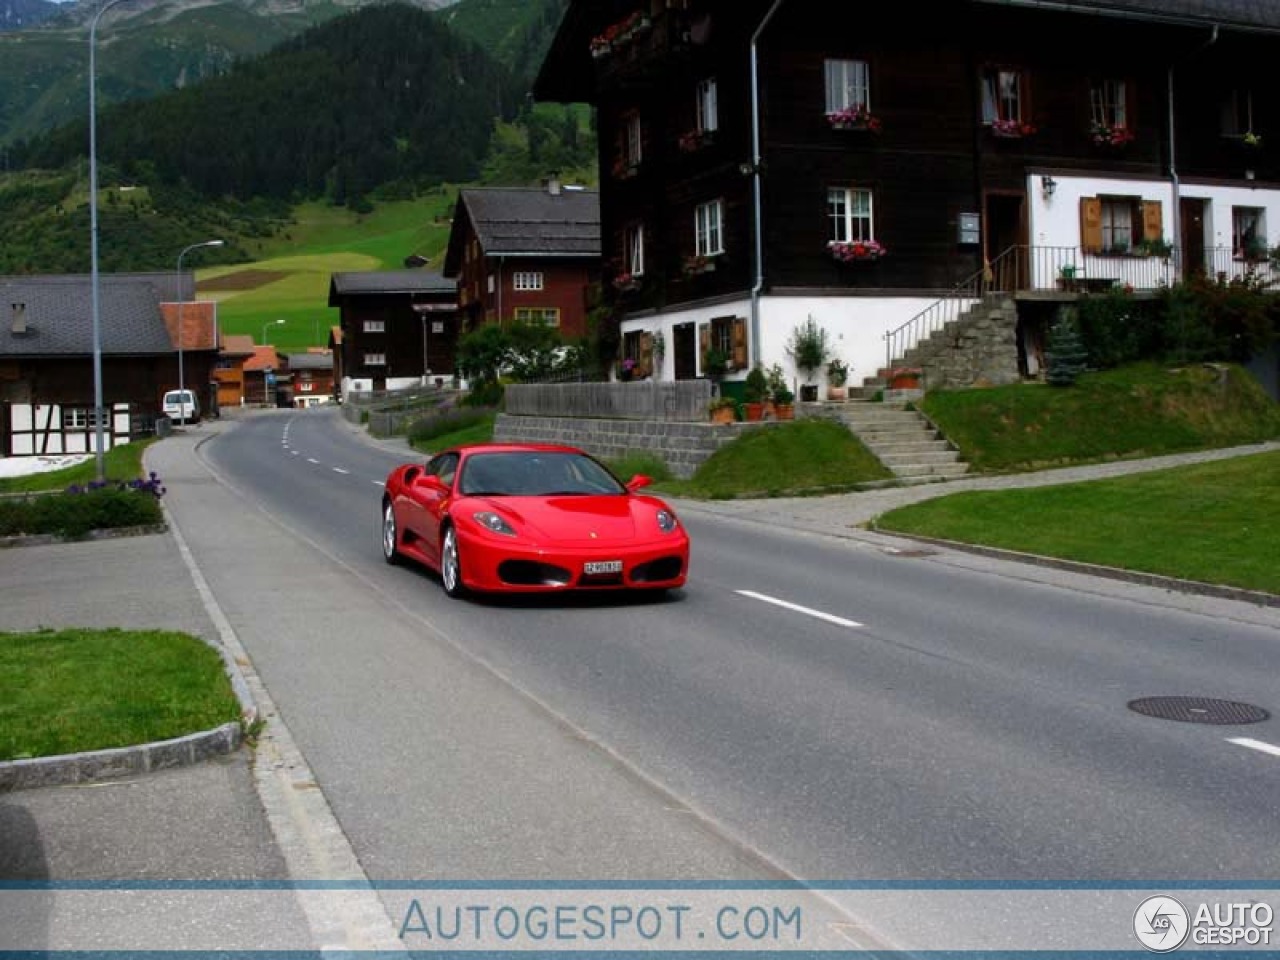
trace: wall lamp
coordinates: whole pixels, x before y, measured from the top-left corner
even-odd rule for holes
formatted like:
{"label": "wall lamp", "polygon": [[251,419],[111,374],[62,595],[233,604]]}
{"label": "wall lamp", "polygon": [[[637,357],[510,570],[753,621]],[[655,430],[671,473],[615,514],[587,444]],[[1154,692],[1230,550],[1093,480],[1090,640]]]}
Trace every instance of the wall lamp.
{"label": "wall lamp", "polygon": [[1041,185],[1043,196],[1047,199],[1051,198],[1056,191],[1057,183],[1051,176],[1046,175],[1041,177]]}

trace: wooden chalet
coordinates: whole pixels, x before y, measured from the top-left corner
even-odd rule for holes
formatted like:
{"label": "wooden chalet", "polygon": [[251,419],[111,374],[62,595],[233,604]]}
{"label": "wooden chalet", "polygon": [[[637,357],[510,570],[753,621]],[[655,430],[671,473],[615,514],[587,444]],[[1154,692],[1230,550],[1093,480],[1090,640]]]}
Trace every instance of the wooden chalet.
{"label": "wooden chalet", "polygon": [[288,406],[303,409],[332,402],[334,391],[334,365],[333,356],[329,351],[316,349],[287,355],[284,365],[289,377],[289,385],[287,394]]}
{"label": "wooden chalet", "polygon": [[328,305],[340,309],[340,325],[330,337],[338,380],[336,387],[343,398],[355,392],[395,390],[450,379],[454,374],[454,353],[459,330],[456,285],[436,271],[420,270],[339,273],[332,275]]}
{"label": "wooden chalet", "polygon": [[245,406],[247,402],[245,364],[254,356],[255,345],[251,335],[226,335],[221,338],[218,362],[212,374],[217,390],[218,409],[227,409]]}
{"label": "wooden chalet", "polygon": [[497,188],[466,189],[459,192],[443,273],[457,281],[458,303],[468,331],[484,323],[529,323],[555,327],[566,340],[580,339],[587,334],[588,293],[600,276],[600,222],[597,192],[564,186],[552,178],[543,189]]}
{"label": "wooden chalet", "polygon": [[[78,275],[0,278],[0,432],[0,453],[7,456],[95,452],[97,434],[91,277]],[[181,292],[172,273],[99,276],[99,323],[104,444],[106,448],[153,433],[163,393],[178,386],[176,310],[170,316],[166,302],[185,295],[194,285],[186,274]],[[203,392],[213,363],[212,334],[208,326],[211,312],[195,302],[183,307],[184,336],[190,334],[190,353],[184,349],[184,383]]]}
{"label": "wooden chalet", "polygon": [[908,360],[937,368],[934,384],[1008,380],[1037,372],[1043,323],[1067,300],[1117,286],[1150,291],[1197,271],[1217,276],[1273,278],[1266,252],[1280,240],[1280,101],[1268,95],[1270,59],[1280,52],[1280,4],[1257,0],[1091,0],[1049,4],[1027,0],[962,0],[867,7],[796,0],[571,0],[534,86],[538,100],[589,101],[598,108],[601,222],[606,292],[621,313],[626,351],[639,350],[640,336],[663,334],[662,377],[700,377],[708,346],[724,349],[740,377],[750,365],[778,363],[794,375],[785,346],[793,330],[810,316],[826,330],[857,378]]}

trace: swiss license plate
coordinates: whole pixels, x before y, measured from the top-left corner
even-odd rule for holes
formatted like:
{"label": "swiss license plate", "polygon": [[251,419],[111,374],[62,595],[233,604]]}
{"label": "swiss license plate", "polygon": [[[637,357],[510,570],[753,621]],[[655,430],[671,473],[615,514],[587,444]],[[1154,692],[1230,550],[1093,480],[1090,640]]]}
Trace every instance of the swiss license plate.
{"label": "swiss license plate", "polygon": [[596,575],[620,573],[623,568],[623,562],[619,560],[584,562],[584,575]]}

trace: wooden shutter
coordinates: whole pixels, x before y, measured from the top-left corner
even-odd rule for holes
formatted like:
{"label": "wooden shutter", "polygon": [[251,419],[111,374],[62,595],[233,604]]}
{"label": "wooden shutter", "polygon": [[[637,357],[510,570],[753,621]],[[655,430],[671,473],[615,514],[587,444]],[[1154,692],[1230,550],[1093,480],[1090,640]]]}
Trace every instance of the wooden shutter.
{"label": "wooden shutter", "polygon": [[1103,243],[1102,234],[1102,203],[1100,198],[1094,197],[1081,197],[1080,202],[1080,223],[1081,245],[1086,253],[1096,254],[1101,252]]}
{"label": "wooden shutter", "polygon": [[707,354],[710,347],[710,324],[699,324],[698,330],[699,340],[699,367],[705,371],[707,359]]}
{"label": "wooden shutter", "polygon": [[1162,214],[1162,204],[1158,201],[1142,201],[1143,240],[1150,242],[1159,242],[1164,240]]}
{"label": "wooden shutter", "polygon": [[744,369],[748,366],[746,318],[737,317],[732,320],[732,359],[731,364],[733,368],[739,370]]}
{"label": "wooden shutter", "polygon": [[649,332],[642,332],[640,336],[640,347],[639,351],[640,355],[639,361],[643,376],[648,376],[652,375],[653,357],[653,335]]}

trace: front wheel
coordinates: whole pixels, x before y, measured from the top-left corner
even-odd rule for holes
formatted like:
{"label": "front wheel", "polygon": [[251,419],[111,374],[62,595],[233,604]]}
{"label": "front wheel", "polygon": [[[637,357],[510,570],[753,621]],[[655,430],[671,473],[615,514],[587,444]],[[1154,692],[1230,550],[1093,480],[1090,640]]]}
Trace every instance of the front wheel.
{"label": "front wheel", "polygon": [[393,504],[389,500],[384,502],[382,527],[381,536],[383,557],[388,564],[395,565],[399,563],[401,558],[398,549],[398,535],[397,524]]}
{"label": "front wheel", "polygon": [[456,598],[462,597],[467,592],[462,580],[460,554],[456,532],[453,526],[449,526],[444,531],[441,545],[440,564],[440,573],[444,590],[449,597]]}

